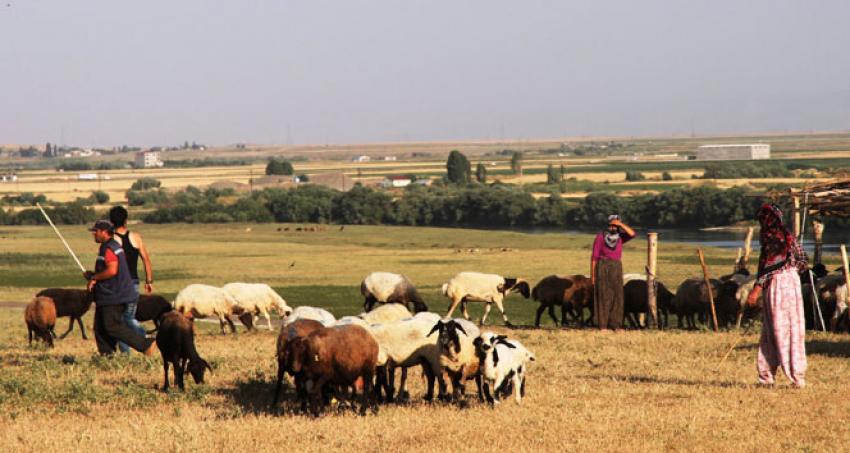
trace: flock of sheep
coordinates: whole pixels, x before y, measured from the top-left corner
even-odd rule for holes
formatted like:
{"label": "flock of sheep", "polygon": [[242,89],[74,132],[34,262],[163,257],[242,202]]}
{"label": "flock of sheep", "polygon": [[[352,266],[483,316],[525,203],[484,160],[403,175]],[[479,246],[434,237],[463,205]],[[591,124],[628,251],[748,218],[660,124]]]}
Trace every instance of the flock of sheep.
{"label": "flock of sheep", "polygon": [[[193,319],[197,317],[218,317],[222,334],[226,323],[235,334],[234,315],[250,330],[259,316],[264,317],[269,330],[273,330],[270,313],[277,313],[282,319],[276,350],[278,373],[273,405],[277,404],[286,373],[292,376],[302,408],[318,413],[333,395],[342,402],[358,390],[362,396],[361,412],[377,407],[376,402],[410,398],[405,388],[408,367],[421,366],[428,385],[425,399],[433,400],[436,382],[439,399],[463,400],[466,381],[475,380],[479,399],[495,404],[504,396],[513,394],[520,403],[525,390],[525,374],[535,355],[517,341],[485,330],[470,322],[466,303],[478,301],[487,304],[479,324],[484,325],[492,303],[499,309],[506,324],[510,325],[502,302],[509,293],[516,292],[540,302],[534,324],[539,327],[541,316],[547,309],[556,325],[567,325],[567,314],[579,326],[592,324],[593,286],[588,276],[547,275],[532,290],[524,280],[474,272],[460,272],[440,288],[450,302],[445,318],[430,311],[411,280],[400,274],[374,272],[362,280],[360,289],[364,299],[364,313],[337,319],[323,308],[302,306],[292,309],[268,284],[230,283],[220,288],[196,283],[182,289],[172,303],[157,295],[140,295],[136,318],[140,321],[153,321],[165,375],[163,389],[169,388],[168,369],[172,364],[176,383],[183,390],[183,375],[187,370],[199,384],[210,367],[195,349]],[[53,346],[56,317],[70,316],[69,328],[61,337],[70,334],[76,321],[87,338],[81,319],[93,302],[91,293],[84,290],[52,288],[40,291],[24,312],[31,343],[34,334]],[[708,323],[709,299],[705,279],[693,278],[681,282],[675,294],[657,281],[657,307],[661,325],[667,327],[669,313],[677,314],[680,328],[696,328],[697,322]],[[808,328],[816,327],[811,295],[817,292],[820,308],[833,331],[846,318],[848,293],[841,268],[830,275],[822,265],[816,265],[811,280],[808,273],[802,274]],[[744,269],[737,269],[733,274],[710,280],[719,324],[727,326],[758,315],[758,309],[747,309],[744,304],[756,278]],[[624,314],[634,327],[640,327],[640,318],[648,313],[646,280],[641,274],[624,275]],[[464,318],[450,318],[459,305]],[[395,386],[396,369],[402,371],[399,387]],[[562,309],[560,323],[554,313],[557,305]],[[448,393],[446,378],[451,382],[452,392]],[[587,308],[592,316],[584,317]]]}
{"label": "flock of sheep", "polygon": [[[520,403],[525,392],[525,379],[529,364],[536,357],[517,340],[480,329],[468,319],[467,302],[478,301],[497,305],[505,320],[503,298],[514,290],[529,297],[528,284],[522,280],[472,272],[460,273],[442,287],[443,294],[451,299],[451,311],[460,304],[467,319],[455,319],[430,312],[413,284],[403,275],[377,272],[369,275],[361,283],[365,311],[359,315],[336,318],[328,311],[318,307],[300,306],[293,309],[269,285],[253,283],[229,283],[222,288],[195,283],[182,289],[171,304],[159,295],[140,296],[136,318],[140,321],[154,321],[157,344],[163,359],[164,390],[169,389],[169,366],[173,367],[174,381],[180,389],[184,389],[184,374],[188,371],[197,383],[203,383],[205,371],[211,369],[195,348],[194,317],[214,317],[219,319],[221,332],[225,334],[226,323],[234,334],[237,330],[231,318],[236,315],[249,331],[259,316],[265,317],[269,331],[273,329],[269,314],[276,312],[282,319],[276,350],[278,376],[273,405],[277,404],[286,374],[292,376],[302,409],[318,414],[331,398],[346,402],[358,391],[362,397],[361,413],[377,408],[377,400],[389,402],[410,397],[405,387],[408,368],[421,366],[428,385],[425,400],[434,400],[435,382],[439,399],[463,401],[467,381],[475,381],[479,400],[495,404],[505,396],[513,395]],[[70,325],[63,337],[70,333],[76,321],[86,338],[81,318],[93,304],[92,295],[84,290],[52,288],[40,291],[24,312],[31,339],[35,333],[52,346],[56,317],[70,317]],[[399,387],[394,386],[396,370],[401,372]],[[452,385],[449,395],[447,379]]]}

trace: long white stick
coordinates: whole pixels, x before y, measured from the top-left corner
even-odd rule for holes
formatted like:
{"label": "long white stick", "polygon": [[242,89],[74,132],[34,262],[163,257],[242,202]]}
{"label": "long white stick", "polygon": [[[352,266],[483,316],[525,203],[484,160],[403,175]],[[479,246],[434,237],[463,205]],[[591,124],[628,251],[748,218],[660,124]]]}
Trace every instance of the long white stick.
{"label": "long white stick", "polygon": [[71,256],[79,267],[81,271],[85,273],[86,271],[85,267],[81,263],[69,245],[40,204],[37,201],[36,205],[50,225],[53,229],[56,234],[62,242]]}

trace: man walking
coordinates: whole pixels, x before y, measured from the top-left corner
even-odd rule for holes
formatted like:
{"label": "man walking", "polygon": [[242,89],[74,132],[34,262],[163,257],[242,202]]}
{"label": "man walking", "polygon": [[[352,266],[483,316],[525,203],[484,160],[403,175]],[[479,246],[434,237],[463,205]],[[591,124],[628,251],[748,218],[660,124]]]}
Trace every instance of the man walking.
{"label": "man walking", "polygon": [[88,281],[87,289],[95,292],[95,320],[94,327],[97,346],[100,355],[114,354],[117,341],[122,341],[138,351],[149,355],[153,352],[154,341],[135,331],[124,322],[124,313],[128,303],[135,303],[138,298],[138,293],[133,284],[123,249],[113,237],[113,224],[106,220],[98,220],[90,230],[94,239],[100,246],[94,272],[88,271],[83,274]]}
{"label": "man walking", "polygon": [[[145,271],[146,280],[145,285],[145,292],[149,294],[153,291],[153,281],[151,261],[141,235],[135,232],[130,232],[127,228],[128,211],[123,206],[115,206],[109,210],[109,216],[114,228],[114,236],[124,251],[124,255],[128,265],[130,276],[133,281],[137,294],[140,293],[138,269],[138,260],[141,256]],[[137,307],[137,301],[128,304],[124,316],[125,323],[141,335],[145,335],[145,330],[135,318]],[[129,353],[129,348],[124,342],[118,342],[119,350],[123,353]]]}

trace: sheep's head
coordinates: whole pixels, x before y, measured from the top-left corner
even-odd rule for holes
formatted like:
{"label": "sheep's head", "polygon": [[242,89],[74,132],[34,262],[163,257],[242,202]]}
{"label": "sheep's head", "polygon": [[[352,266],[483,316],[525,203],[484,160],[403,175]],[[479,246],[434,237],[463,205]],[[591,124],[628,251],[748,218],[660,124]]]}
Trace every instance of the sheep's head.
{"label": "sheep's head", "polygon": [[187,366],[188,370],[192,376],[196,384],[200,384],[204,383],[204,375],[206,370],[212,371],[211,367],[203,358],[197,358],[199,359],[190,360]]}
{"label": "sheep's head", "polygon": [[483,356],[485,356],[492,353],[494,366],[498,364],[499,358],[496,346],[500,344],[510,349],[514,349],[517,347],[508,341],[506,335],[497,335],[492,332],[484,332],[473,342],[480,351]]}
{"label": "sheep's head", "polygon": [[291,374],[295,374],[300,373],[303,368],[305,362],[304,357],[306,356],[308,348],[306,340],[302,337],[298,337],[290,340],[286,344],[284,360],[286,370]]}
{"label": "sheep's head", "polygon": [[460,353],[461,347],[458,331],[462,332],[465,336],[467,333],[461,325],[451,318],[450,320],[446,321],[440,320],[434,325],[428,335],[429,337],[436,332],[439,332],[438,341],[442,349],[448,351],[454,350],[455,354]]}
{"label": "sheep's head", "polygon": [[511,292],[519,292],[526,299],[530,297],[531,293],[530,287],[528,283],[522,279],[512,278],[506,278],[504,283],[498,290],[504,294]]}

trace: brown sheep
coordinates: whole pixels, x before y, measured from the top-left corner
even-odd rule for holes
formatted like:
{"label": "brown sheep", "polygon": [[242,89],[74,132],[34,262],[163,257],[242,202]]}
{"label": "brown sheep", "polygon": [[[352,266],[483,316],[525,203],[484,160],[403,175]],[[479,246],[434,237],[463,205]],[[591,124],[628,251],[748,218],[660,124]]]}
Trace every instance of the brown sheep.
{"label": "brown sheep", "polygon": [[297,373],[303,372],[305,379],[312,381],[312,387],[309,391],[313,415],[319,415],[323,388],[327,384],[346,388],[352,386],[361,378],[363,382],[361,415],[365,414],[367,407],[371,406],[376,413],[377,409],[372,388],[378,356],[378,345],[373,336],[364,328],[353,324],[320,329],[311,333],[307,336],[290,341],[287,346],[292,372]]}
{"label": "brown sheep", "polygon": [[89,309],[94,301],[93,293],[83,289],[47,288],[36,294],[36,297],[43,296],[53,299],[56,309],[56,317],[70,317],[69,329],[58,338],[63,339],[73,330],[75,320],[81,329],[83,339],[88,339],[82,320],[82,318]]}
{"label": "brown sheep", "polygon": [[583,275],[564,276],[560,275],[550,275],[542,279],[532,290],[532,298],[541,304],[537,310],[535,320],[535,327],[539,327],[541,315],[547,308],[552,319],[558,326],[558,321],[555,315],[555,305],[561,305],[561,325],[566,326],[567,322],[566,313],[570,312],[573,319],[579,326],[585,323],[583,319],[584,307],[590,308],[592,320],[593,300],[593,286],[590,279]]}
{"label": "brown sheep", "polygon": [[175,381],[180,390],[184,390],[184,373],[188,370],[197,384],[202,384],[204,380],[204,374],[206,370],[213,371],[209,364],[199,356],[194,343],[194,323],[175,310],[162,315],[156,338],[156,343],[163,359],[164,379],[163,391],[167,391],[169,387],[168,370],[169,363],[173,364]]}
{"label": "brown sheep", "polygon": [[[627,282],[624,286],[624,314],[633,327],[640,327],[637,315],[642,313],[647,315],[649,311],[647,296],[647,284],[646,280],[635,279]],[[658,314],[658,321],[662,327],[667,327],[669,315],[671,311],[675,312],[673,305],[674,294],[668,290],[664,284],[656,280],[656,306]]]}
{"label": "brown sheep", "polygon": [[33,335],[47,343],[52,348],[55,335],[54,328],[56,321],[56,308],[53,300],[48,297],[41,296],[35,298],[26,306],[24,316],[28,331],[29,343],[32,346]]}
{"label": "brown sheep", "polygon": [[300,398],[304,401],[305,395],[304,382],[302,374],[294,372],[286,365],[292,361],[287,358],[287,343],[296,338],[305,337],[314,331],[324,328],[323,324],[315,320],[302,318],[296,320],[281,327],[280,332],[277,338],[276,351],[276,355],[278,366],[277,380],[272,407],[277,405],[282,388],[285,373],[288,372],[292,375],[295,381],[296,391]]}

